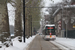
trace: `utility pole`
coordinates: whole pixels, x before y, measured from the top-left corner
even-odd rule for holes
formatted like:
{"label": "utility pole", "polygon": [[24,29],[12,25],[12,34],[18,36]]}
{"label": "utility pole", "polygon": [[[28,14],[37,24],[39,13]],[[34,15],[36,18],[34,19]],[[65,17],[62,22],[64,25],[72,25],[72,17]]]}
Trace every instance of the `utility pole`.
{"label": "utility pole", "polygon": [[25,0],[23,0],[23,16],[24,28],[23,33],[24,43],[25,41]]}
{"label": "utility pole", "polygon": [[62,15],[61,17],[62,19],[62,30],[61,37],[64,37],[64,28],[63,17],[64,13],[63,15],[64,11],[64,5],[62,3],[62,8],[61,6],[62,10],[62,13],[61,11]]}
{"label": "utility pole", "polygon": [[31,17],[31,38],[32,36],[32,15]]}
{"label": "utility pole", "polygon": [[43,19],[41,19],[42,24],[41,25],[41,34],[43,30]]}

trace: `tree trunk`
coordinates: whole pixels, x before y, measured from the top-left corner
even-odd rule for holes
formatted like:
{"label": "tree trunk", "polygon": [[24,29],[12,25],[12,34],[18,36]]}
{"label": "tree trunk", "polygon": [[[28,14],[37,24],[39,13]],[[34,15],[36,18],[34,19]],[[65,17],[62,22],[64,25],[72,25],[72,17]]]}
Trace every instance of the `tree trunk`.
{"label": "tree trunk", "polygon": [[7,41],[3,39],[6,38],[10,36],[9,29],[9,21],[8,16],[7,5],[6,0],[0,0],[0,34],[1,36],[0,37],[2,42],[5,41]]}
{"label": "tree trunk", "polygon": [[21,14],[22,10],[21,12],[22,7],[21,9],[22,5],[21,7],[21,0],[16,0],[16,9],[15,13],[16,11],[15,16],[15,36],[22,36],[22,22],[21,18],[22,18]]}

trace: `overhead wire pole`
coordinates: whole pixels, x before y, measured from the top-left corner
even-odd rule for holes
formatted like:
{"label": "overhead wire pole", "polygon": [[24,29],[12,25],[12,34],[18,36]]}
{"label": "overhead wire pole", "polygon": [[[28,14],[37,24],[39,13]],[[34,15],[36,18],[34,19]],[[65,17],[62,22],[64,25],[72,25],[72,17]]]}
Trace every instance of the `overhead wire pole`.
{"label": "overhead wire pole", "polygon": [[25,0],[23,0],[23,18],[24,26],[23,35],[24,43],[25,41]]}
{"label": "overhead wire pole", "polygon": [[31,38],[32,36],[32,15],[31,17]]}

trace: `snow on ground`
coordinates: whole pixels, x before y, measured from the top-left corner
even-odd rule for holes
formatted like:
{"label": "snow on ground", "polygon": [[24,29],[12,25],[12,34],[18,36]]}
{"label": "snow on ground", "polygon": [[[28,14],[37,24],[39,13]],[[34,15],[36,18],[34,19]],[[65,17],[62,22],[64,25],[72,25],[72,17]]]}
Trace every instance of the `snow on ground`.
{"label": "snow on ground", "polygon": [[57,40],[54,41],[59,42],[65,44],[72,46],[74,46],[75,48],[75,39],[69,38],[58,38],[57,36]]}
{"label": "snow on ground", "polygon": [[[61,44],[69,48],[74,49],[75,49],[75,39],[69,38],[67,38],[57,37],[55,41],[54,42]],[[51,42],[52,42],[52,41],[51,40]]]}
{"label": "snow on ground", "polygon": [[22,50],[20,49],[19,48],[10,46],[10,47],[7,48],[5,47],[0,48],[0,50]]}
{"label": "snow on ground", "polygon": [[13,46],[7,47],[7,49],[4,45],[1,49],[0,47],[0,50],[26,50],[26,49],[30,43],[35,37],[37,35],[30,37],[27,39],[26,37],[26,42],[25,43],[23,42],[19,42],[17,37],[14,39],[12,39],[13,43]]}

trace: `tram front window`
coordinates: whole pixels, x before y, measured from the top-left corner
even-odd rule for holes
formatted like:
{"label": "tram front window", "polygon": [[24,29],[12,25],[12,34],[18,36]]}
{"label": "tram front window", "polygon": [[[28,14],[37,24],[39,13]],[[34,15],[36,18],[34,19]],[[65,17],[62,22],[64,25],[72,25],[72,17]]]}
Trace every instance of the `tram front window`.
{"label": "tram front window", "polygon": [[46,29],[46,34],[44,35],[50,35],[51,32],[51,35],[55,35],[55,28],[53,26],[53,29],[48,28],[50,29]]}

